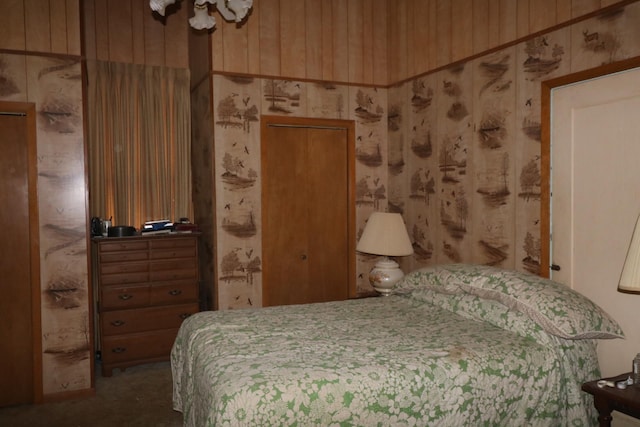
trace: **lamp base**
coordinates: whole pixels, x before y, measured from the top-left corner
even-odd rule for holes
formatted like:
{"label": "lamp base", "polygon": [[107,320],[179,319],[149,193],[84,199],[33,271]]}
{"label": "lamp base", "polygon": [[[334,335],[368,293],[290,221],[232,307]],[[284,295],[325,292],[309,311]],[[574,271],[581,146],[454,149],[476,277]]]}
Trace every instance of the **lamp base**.
{"label": "lamp base", "polygon": [[400,268],[398,263],[386,257],[379,260],[369,274],[369,279],[370,283],[375,290],[383,296],[391,295],[393,286],[403,278],[404,274]]}

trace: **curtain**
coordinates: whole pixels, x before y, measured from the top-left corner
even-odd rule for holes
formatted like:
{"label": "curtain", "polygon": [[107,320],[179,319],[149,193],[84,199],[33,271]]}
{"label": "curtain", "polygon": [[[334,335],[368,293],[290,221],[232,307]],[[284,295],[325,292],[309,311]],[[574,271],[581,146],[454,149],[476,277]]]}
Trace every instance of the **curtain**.
{"label": "curtain", "polygon": [[139,228],[145,221],[165,219],[176,221],[182,217],[192,218],[193,210],[191,198],[190,119],[189,81],[189,70],[161,67],[99,61],[87,62],[88,87],[87,96],[90,196],[90,215],[112,220],[114,225],[129,225]]}

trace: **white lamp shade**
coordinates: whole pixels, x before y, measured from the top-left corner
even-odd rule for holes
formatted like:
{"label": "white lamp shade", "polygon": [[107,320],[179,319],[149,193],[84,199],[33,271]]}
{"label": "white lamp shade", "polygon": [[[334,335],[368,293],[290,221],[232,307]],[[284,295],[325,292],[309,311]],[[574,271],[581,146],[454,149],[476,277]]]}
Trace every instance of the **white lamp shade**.
{"label": "white lamp shade", "polygon": [[618,287],[618,291],[628,293],[640,293],[640,226],[640,217],[636,222],[636,223],[621,275]]}
{"label": "white lamp shade", "polygon": [[405,256],[413,254],[413,248],[401,215],[397,213],[393,213],[373,212],[369,218],[362,235],[357,245],[356,250],[360,252],[388,256]]}

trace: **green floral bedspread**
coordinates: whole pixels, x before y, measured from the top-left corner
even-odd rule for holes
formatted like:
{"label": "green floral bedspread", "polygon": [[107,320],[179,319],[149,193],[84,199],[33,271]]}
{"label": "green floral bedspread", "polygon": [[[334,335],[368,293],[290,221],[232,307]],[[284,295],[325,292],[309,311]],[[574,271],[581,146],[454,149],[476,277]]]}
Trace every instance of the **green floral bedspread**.
{"label": "green floral bedspread", "polygon": [[410,277],[400,295],[327,303],[232,311],[202,312],[184,321],[171,353],[174,409],[183,412],[186,426],[415,426],[585,426],[594,424],[595,415],[591,402],[580,390],[580,383],[599,376],[594,339],[568,340],[549,334],[527,316],[494,300],[450,289],[445,293],[422,288],[418,293],[415,284],[426,279]]}

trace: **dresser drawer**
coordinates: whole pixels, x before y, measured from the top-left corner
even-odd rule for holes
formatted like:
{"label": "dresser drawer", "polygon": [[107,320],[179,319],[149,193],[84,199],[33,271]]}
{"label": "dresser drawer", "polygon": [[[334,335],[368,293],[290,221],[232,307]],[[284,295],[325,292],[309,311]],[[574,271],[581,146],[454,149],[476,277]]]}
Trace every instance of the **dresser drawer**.
{"label": "dresser drawer", "polygon": [[182,248],[180,247],[176,248],[162,249],[152,250],[150,253],[150,258],[154,260],[159,259],[185,258],[192,258],[196,256],[196,247],[194,246],[192,247],[188,247]]}
{"label": "dresser drawer", "polygon": [[[103,275],[107,275],[122,273],[134,273],[149,272],[149,262],[117,262],[119,263],[102,264],[100,267],[100,273]],[[103,282],[104,284],[104,277]]]}
{"label": "dresser drawer", "polygon": [[151,261],[150,264],[151,271],[155,272],[159,271],[170,270],[189,270],[197,271],[197,261],[195,257],[189,258],[166,259],[159,261]]}
{"label": "dresser drawer", "polygon": [[171,329],[117,336],[107,336],[103,337],[102,346],[102,360],[105,365],[129,361],[151,359],[161,357],[169,358],[170,352],[179,329],[175,329]]}
{"label": "dresser drawer", "polygon": [[197,301],[198,297],[198,290],[196,282],[177,282],[174,284],[152,285],[150,289],[150,305],[159,305],[180,303]]}
{"label": "dresser drawer", "polygon": [[101,328],[103,336],[108,336],[150,331],[154,330],[179,328],[183,320],[193,314],[198,312],[198,304],[194,303],[162,307],[154,307],[138,309],[122,310],[106,312],[101,314]]}
{"label": "dresser drawer", "polygon": [[130,284],[143,283],[149,281],[149,273],[146,271],[142,272],[129,273],[115,274],[100,274],[100,281],[102,286],[119,285],[126,285]]}
{"label": "dresser drawer", "polygon": [[107,240],[100,242],[100,253],[108,252],[129,251],[146,251],[148,248],[148,242],[143,240],[122,240],[110,241]]}
{"label": "dresser drawer", "polygon": [[151,281],[166,281],[188,279],[197,279],[197,271],[192,269],[193,270],[177,270],[155,271],[151,271]]}
{"label": "dresser drawer", "polygon": [[181,248],[196,248],[196,240],[191,238],[166,238],[168,239],[156,240],[150,240],[150,248],[152,251],[158,249]]}
{"label": "dresser drawer", "polygon": [[126,252],[109,252],[100,254],[100,261],[103,263],[110,263],[132,261],[143,261],[148,259],[148,251],[141,252],[137,251],[128,251]]}
{"label": "dresser drawer", "polygon": [[138,307],[148,306],[150,301],[150,289],[149,285],[145,284],[144,285],[134,286],[120,286],[106,287],[102,288],[100,297],[101,311],[108,310],[115,310]]}

